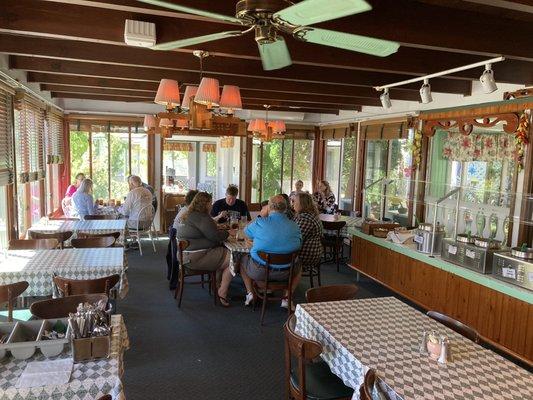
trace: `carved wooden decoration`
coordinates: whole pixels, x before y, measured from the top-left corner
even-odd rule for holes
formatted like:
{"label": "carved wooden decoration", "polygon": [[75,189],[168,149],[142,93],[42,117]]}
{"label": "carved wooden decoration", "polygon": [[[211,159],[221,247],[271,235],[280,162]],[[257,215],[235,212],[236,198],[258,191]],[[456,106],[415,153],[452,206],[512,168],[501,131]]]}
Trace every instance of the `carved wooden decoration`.
{"label": "carved wooden decoration", "polygon": [[526,97],[533,96],[533,87],[529,87],[529,88],[520,89],[516,91],[512,92],[505,92],[504,95],[504,100],[508,100],[522,98]]}
{"label": "carved wooden decoration", "polygon": [[461,134],[468,135],[472,132],[474,127],[492,127],[501,122],[505,122],[502,127],[505,132],[511,134],[515,133],[519,124],[519,116],[514,113],[507,113],[505,114],[499,114],[489,115],[482,117],[462,117],[450,119],[427,120],[424,124],[423,131],[426,136],[434,136],[436,129],[449,130],[455,128],[457,128]]}

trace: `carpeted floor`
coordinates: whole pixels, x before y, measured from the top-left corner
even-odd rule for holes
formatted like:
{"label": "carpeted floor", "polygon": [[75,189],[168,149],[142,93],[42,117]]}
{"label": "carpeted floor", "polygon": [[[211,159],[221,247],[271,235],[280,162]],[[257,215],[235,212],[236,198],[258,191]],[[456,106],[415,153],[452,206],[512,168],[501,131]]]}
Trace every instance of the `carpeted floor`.
{"label": "carpeted floor", "polygon": [[[137,251],[128,251],[130,291],[126,299],[118,302],[118,312],[124,315],[132,347],[125,353],[125,373],[123,379],[127,400],[146,399],[224,400],[244,399],[257,400],[284,400],[284,352],[282,326],[286,317],[286,311],[273,303],[268,306],[264,327],[259,327],[259,311],[254,312],[242,305],[243,288],[241,279],[236,278],[232,283],[229,294],[240,299],[233,300],[230,308],[215,307],[207,289],[201,289],[200,285],[186,285],[181,309],[177,309],[177,304],[168,288],[165,259],[167,240],[160,239],[155,255],[147,242],[143,247],[145,254],[141,257]],[[334,265],[323,265],[323,284],[355,282],[355,273],[344,265],[338,273]],[[368,280],[361,279],[358,297],[371,297],[392,295],[390,291]],[[302,302],[310,281],[304,277],[296,294],[296,302]]]}

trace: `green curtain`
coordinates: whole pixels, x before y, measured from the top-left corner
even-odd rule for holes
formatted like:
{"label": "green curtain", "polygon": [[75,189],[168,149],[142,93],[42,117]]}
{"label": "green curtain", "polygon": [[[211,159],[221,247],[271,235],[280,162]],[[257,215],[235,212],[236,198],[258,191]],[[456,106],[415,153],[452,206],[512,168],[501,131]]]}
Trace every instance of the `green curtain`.
{"label": "green curtain", "polygon": [[443,152],[444,142],[448,132],[438,129],[432,139],[432,148],[430,162],[431,160],[430,189],[430,195],[437,198],[441,197],[446,193],[446,189],[449,161],[443,157]]}

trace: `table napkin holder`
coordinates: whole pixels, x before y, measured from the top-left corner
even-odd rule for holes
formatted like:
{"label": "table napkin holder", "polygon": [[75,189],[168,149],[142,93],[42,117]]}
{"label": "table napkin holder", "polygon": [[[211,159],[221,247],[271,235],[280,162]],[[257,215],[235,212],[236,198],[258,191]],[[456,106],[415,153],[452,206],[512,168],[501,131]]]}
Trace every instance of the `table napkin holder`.
{"label": "table napkin holder", "polygon": [[92,361],[100,359],[108,358],[110,354],[111,340],[111,335],[106,335],[104,336],[100,336],[76,339],[72,338],[72,353],[74,362],[79,362]]}

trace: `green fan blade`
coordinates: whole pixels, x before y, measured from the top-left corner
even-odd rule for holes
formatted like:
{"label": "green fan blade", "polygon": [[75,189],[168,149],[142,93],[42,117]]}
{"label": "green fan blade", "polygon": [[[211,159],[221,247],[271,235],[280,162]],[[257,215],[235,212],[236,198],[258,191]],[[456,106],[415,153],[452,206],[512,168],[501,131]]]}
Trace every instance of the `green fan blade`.
{"label": "green fan blade", "polygon": [[154,5],[160,7],[174,10],[187,13],[205,17],[219,20],[227,22],[240,24],[242,25],[243,21],[237,18],[219,14],[188,7],[165,1],[159,0],[137,0],[137,1],[148,4]]}
{"label": "green fan blade", "polygon": [[269,43],[258,43],[259,52],[261,57],[263,68],[265,70],[273,70],[283,68],[292,64],[292,61],[288,49],[284,40],[282,37],[277,37],[275,42]]}
{"label": "green fan blade", "polygon": [[171,50],[191,46],[198,44],[222,39],[230,37],[240,36],[243,33],[240,31],[227,31],[223,32],[190,38],[168,42],[156,45],[150,48],[156,50]]}
{"label": "green fan blade", "polygon": [[298,39],[304,41],[363,53],[376,56],[384,57],[396,52],[400,45],[395,42],[364,36],[328,30],[310,27],[300,27],[292,33]]}
{"label": "green fan blade", "polygon": [[365,0],[305,0],[284,9],[274,14],[274,19],[281,22],[285,22],[297,26],[310,25],[329,20],[336,19],[358,13],[369,11],[372,8]]}

